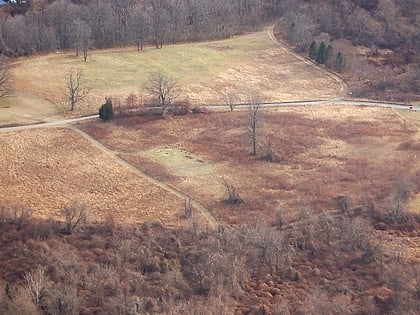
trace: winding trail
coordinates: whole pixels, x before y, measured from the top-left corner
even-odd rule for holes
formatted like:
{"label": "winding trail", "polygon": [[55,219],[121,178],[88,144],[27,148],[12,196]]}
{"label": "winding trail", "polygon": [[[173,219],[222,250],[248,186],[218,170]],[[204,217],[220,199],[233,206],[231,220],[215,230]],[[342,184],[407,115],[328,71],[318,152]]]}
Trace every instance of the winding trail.
{"label": "winding trail", "polygon": [[190,196],[171,185],[163,182],[152,177],[146,174],[133,165],[128,162],[121,157],[117,152],[110,149],[80,129],[73,125],[71,125],[67,127],[78,133],[86,139],[92,144],[101,150],[115,159],[119,164],[124,166],[128,168],[136,174],[141,177],[146,179],[150,182],[163,189],[173,194],[182,199],[186,200],[190,200],[193,207],[199,211],[207,220],[211,228],[215,228],[217,225],[217,221],[211,213],[202,204],[195,200]]}

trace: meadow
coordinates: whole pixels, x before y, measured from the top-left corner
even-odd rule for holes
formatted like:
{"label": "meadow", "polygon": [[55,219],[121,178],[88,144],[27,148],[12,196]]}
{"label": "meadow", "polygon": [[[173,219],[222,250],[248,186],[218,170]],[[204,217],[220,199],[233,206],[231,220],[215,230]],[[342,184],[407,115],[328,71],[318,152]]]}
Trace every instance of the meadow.
{"label": "meadow", "polygon": [[[91,51],[86,63],[81,56],[77,57],[74,52],[60,52],[17,61],[13,67],[14,86],[17,91],[34,95],[54,103],[57,111],[63,114],[74,114],[68,112],[64,91],[70,69],[82,69],[86,85],[90,91],[88,98],[76,108],[75,114],[96,113],[106,96],[124,99],[131,93],[135,93],[143,100],[148,99],[147,84],[150,73],[157,71],[164,71],[178,83],[181,99],[188,99],[195,106],[206,104],[222,104],[226,101],[224,94],[233,91],[237,94],[238,102],[245,102],[250,94],[258,91],[263,101],[327,99],[336,97],[341,91],[341,83],[318,69],[302,61],[288,50],[271,39],[267,30],[220,41],[165,46],[161,49],[147,47],[142,51],[137,51],[134,47],[106,50]],[[19,106],[19,98],[16,98],[15,107]]]}

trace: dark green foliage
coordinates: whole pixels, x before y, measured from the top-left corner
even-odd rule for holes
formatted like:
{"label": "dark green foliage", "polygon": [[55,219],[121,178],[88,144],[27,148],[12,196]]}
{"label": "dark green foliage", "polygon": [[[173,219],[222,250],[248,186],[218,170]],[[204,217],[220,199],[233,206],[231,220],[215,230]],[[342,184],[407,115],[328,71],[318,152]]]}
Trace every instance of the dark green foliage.
{"label": "dark green foliage", "polygon": [[319,46],[319,47],[316,58],[316,62],[320,64],[324,64],[326,60],[326,44],[322,41]]}
{"label": "dark green foliage", "polygon": [[108,121],[114,118],[114,114],[112,101],[111,98],[106,98],[106,100],[105,104],[102,105],[99,110],[99,118],[103,120],[104,121]]}
{"label": "dark green foliage", "polygon": [[334,56],[333,51],[333,47],[329,44],[326,49],[325,56],[325,63],[328,67],[332,67],[333,63],[333,58]]}
{"label": "dark green foliage", "polygon": [[335,59],[335,67],[338,72],[342,72],[344,69],[344,57],[342,53],[340,52],[338,52]]}
{"label": "dark green foliage", "polygon": [[317,45],[314,39],[311,44],[309,48],[309,57],[312,59],[316,59],[317,55]]}

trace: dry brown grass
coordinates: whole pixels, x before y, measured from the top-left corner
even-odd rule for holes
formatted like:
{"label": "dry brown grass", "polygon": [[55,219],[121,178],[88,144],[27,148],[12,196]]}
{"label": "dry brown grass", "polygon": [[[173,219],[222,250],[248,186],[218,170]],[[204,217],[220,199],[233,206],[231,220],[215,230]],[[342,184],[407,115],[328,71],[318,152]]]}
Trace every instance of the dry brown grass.
{"label": "dry brown grass", "polygon": [[[264,115],[264,136],[260,142],[264,145],[270,139],[272,148],[279,158],[277,163],[263,161],[260,156],[251,157],[244,124],[245,112],[239,112],[192,116],[150,121],[140,117],[117,120],[110,124],[85,124],[82,128],[119,153],[129,162],[148,173],[192,195],[214,212],[221,221],[233,223],[252,221],[257,217],[263,221],[270,218],[279,205],[293,213],[304,203],[310,205],[312,211],[317,212],[335,208],[331,200],[337,195],[350,195],[354,206],[360,205],[367,199],[372,199],[380,205],[403,177],[415,180],[414,172],[419,168],[419,163],[412,163],[415,150],[399,150],[401,144],[416,138],[418,134],[416,126],[392,110],[360,107],[330,106],[319,107],[295,108],[272,110]],[[192,176],[179,176],[174,172],[142,154],[146,150],[169,147],[185,150],[214,166],[211,173]],[[224,203],[224,181],[228,181],[236,187],[245,202],[238,206],[229,206]]]}
{"label": "dry brown grass", "polygon": [[43,217],[56,219],[60,217],[60,210],[72,200],[79,200],[87,204],[93,221],[100,221],[111,214],[121,221],[130,222],[160,221],[169,225],[184,224],[180,218],[183,208],[183,200],[144,179],[125,166],[120,164],[111,156],[100,150],[72,130],[63,128],[55,129],[41,129],[0,134],[0,141],[2,149],[0,161],[0,180],[2,184],[0,188],[0,202],[3,206],[12,205],[18,205],[32,209],[35,215]]}

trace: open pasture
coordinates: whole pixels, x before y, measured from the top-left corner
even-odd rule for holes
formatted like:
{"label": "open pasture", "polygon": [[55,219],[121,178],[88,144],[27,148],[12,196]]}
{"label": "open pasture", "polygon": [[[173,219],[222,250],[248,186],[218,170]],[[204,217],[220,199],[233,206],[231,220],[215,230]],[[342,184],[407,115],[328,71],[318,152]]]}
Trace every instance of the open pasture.
{"label": "open pasture", "polygon": [[76,113],[95,113],[107,95],[124,99],[131,93],[139,94],[142,100],[148,97],[145,87],[150,73],[161,69],[179,82],[180,98],[188,98],[194,106],[206,104],[219,104],[225,101],[224,93],[234,91],[237,95],[237,102],[246,101],[250,94],[257,91],[265,101],[324,99],[337,97],[341,90],[340,83],[324,73],[299,59],[288,50],[272,41],[266,31],[260,32],[218,41],[188,44],[169,45],[159,49],[148,47],[139,52],[133,47],[117,49],[91,51],[87,63],[80,57],[76,57],[73,52],[60,52],[18,61],[13,67],[14,85],[16,90],[36,95],[57,104],[62,111],[67,110],[64,91],[68,72],[72,69],[81,69],[84,73],[86,86],[90,89],[89,97],[77,107]]}

